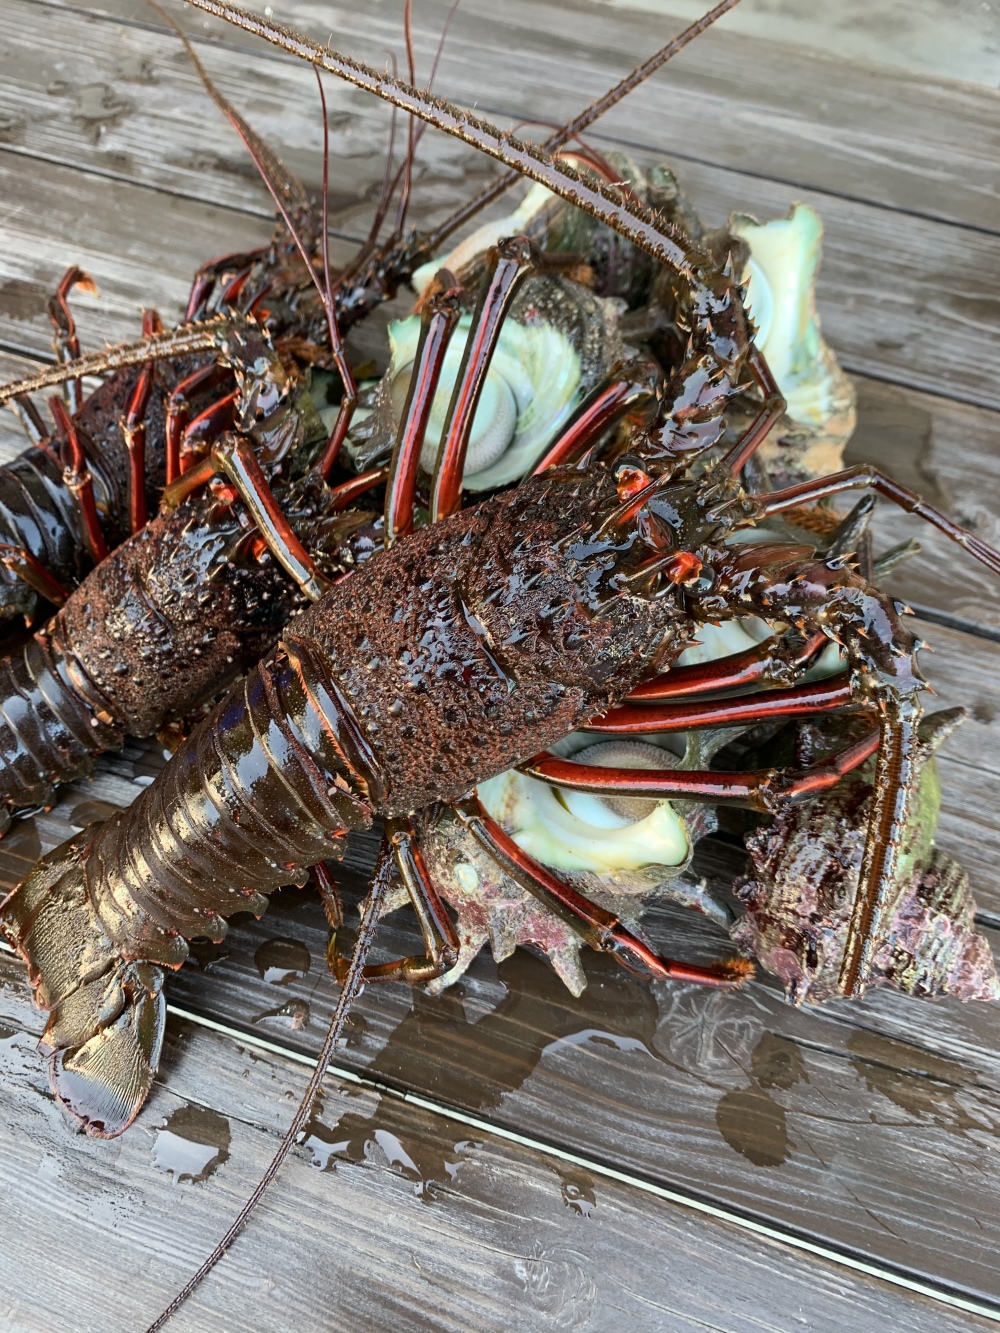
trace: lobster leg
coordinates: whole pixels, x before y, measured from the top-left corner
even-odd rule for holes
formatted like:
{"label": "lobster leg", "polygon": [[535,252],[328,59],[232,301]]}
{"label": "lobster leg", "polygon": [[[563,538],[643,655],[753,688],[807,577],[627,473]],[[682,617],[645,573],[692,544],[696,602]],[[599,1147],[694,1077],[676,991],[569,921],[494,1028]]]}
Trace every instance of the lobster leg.
{"label": "lobster leg", "polygon": [[501,242],[491,263],[472,321],[472,327],[449,408],[435,467],[430,505],[433,522],[455,513],[461,504],[462,480],[466,455],[475,415],[504,320],[519,286],[535,266],[531,245],[524,237]]}
{"label": "lobster leg", "polygon": [[681,799],[738,806],[766,813],[775,813],[788,803],[814,795],[833,787],[848,773],[861,766],[879,747],[879,730],[874,730],[821,765],[801,770],[773,768],[744,772],[665,769],[661,770],[641,770],[585,765],[543,754],[520,766],[526,774],[559,787],[598,794],[638,796],[656,799]]}
{"label": "lobster leg", "polygon": [[460,290],[450,281],[426,303],[422,315],[421,332],[405,404],[391,462],[384,513],[384,539],[387,547],[412,530],[416,480],[420,453],[450,340],[461,313],[459,301]]}
{"label": "lobster leg", "polygon": [[265,478],[248,439],[244,436],[232,435],[213,446],[211,458],[215,470],[228,478],[247,507],[269,549],[289,575],[311,601],[317,601],[332,585],[319,569],[293,531]]}
{"label": "lobster leg", "polygon": [[765,518],[802,504],[810,504],[820,499],[851,490],[871,489],[906,511],[929,522],[994,572],[1000,574],[1000,552],[972,533],[955,523],[939,510],[925,503],[918,494],[901,485],[870,464],[860,464],[846,470],[815,481],[809,481],[775,492],[754,497],[760,504],[759,518]]}
{"label": "lobster leg", "polygon": [[612,373],[612,378],[596,387],[578,408],[558,439],[534,468],[532,475],[539,475],[550,467],[575,462],[592,442],[627,414],[637,413],[655,401],[655,393],[651,385],[641,379]]}
{"label": "lobster leg", "polygon": [[756,647],[705,663],[673,668],[637,686],[626,698],[626,703],[641,705],[672,699],[752,686],[774,688],[790,685],[799,671],[808,669],[830,641],[822,631],[816,631],[802,642],[785,636],[767,639]]}
{"label": "lobster leg", "polygon": [[[48,306],[48,314],[54,329],[53,344],[57,360],[64,365],[80,357],[80,349],[74,320],[68,304],[68,294],[75,286],[93,296],[98,296],[98,289],[92,278],[75,265],[68,268]],[[67,400],[71,414],[76,414],[82,406],[82,390],[80,378],[73,378],[67,382]]]}
{"label": "lobster leg", "polygon": [[787,404],[763,356],[754,345],[748,354],[747,363],[764,395],[764,400],[759,413],[742,438],[725,457],[722,464],[734,477],[740,472],[765,439],[785,411]]}
{"label": "lobster leg", "polygon": [[49,433],[37,408],[29,396],[26,394],[20,397],[10,400],[9,405],[19,420],[31,444],[36,447],[44,449],[48,448]]}
{"label": "lobster leg", "polygon": [[240,389],[234,389],[213,403],[184,428],[179,447],[178,460],[180,475],[184,475],[206,454],[210,442],[233,427],[240,396]]}
{"label": "lobster leg", "polygon": [[774,719],[813,715],[852,708],[860,704],[849,673],[844,672],[829,679],[789,689],[718,699],[657,703],[644,706],[627,703],[588,723],[585,730],[606,735],[626,735],[681,731],[697,727],[750,725]]}
{"label": "lobster leg", "polygon": [[191,373],[176,386],[169,396],[166,407],[166,484],[170,486],[181,474],[181,445],[188,419],[191,399],[194,394],[212,387],[227,377],[227,371],[215,361]]}
{"label": "lobster leg", "polygon": [[[452,968],[457,961],[460,945],[454,926],[427,870],[412,823],[408,818],[395,818],[386,821],[386,836],[392,846],[396,862],[416,914],[427,950],[425,955],[402,958],[381,964],[365,966],[364,981],[402,981],[412,985],[422,984],[435,979]],[[338,962],[338,980],[342,970]]]}
{"label": "lobster leg", "polygon": [[24,547],[0,542],[0,563],[48,601],[57,607],[64,605],[71,593]]}
{"label": "lobster leg", "polygon": [[[131,532],[135,533],[145,526],[147,519],[145,484],[146,414],[155,371],[154,362],[147,362],[141,372],[130,399],[125,418],[122,423],[122,431],[129,456],[129,480],[128,495]],[[156,310],[148,310],[143,314],[143,336],[151,336],[161,331],[161,323]]]}
{"label": "lobster leg", "polygon": [[738,985],[752,975],[753,967],[740,959],[705,967],[660,957],[611,914],[553,875],[520,847],[486,811],[477,796],[473,795],[453,807],[470,832],[515,882],[553,911],[584,938],[595,951],[611,953],[624,967],[641,974],[719,987]]}
{"label": "lobster leg", "polygon": [[93,490],[93,480],[77,430],[61,398],[57,395],[50,398],[50,405],[57,427],[66,439],[69,451],[69,463],[64,469],[63,480],[76,502],[80,511],[86,545],[95,564],[104,560],[108,554],[108,549],[101,527]]}

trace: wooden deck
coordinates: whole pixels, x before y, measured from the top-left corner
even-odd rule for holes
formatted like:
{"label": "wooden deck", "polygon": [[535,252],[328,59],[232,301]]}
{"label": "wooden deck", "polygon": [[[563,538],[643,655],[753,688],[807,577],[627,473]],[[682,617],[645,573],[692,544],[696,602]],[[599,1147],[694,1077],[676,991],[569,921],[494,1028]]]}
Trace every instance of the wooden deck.
{"label": "wooden deck", "polygon": [[[245,1235],[172,1326],[180,1330],[643,1330],[900,1330],[945,1333],[1000,1321],[1000,1010],[887,996],[796,1012],[764,981],[735,996],[639,982],[594,955],[578,1002],[537,959],[520,955],[499,967],[481,957],[463,983],[437,1000],[393,986],[364,995],[315,1120]],[[815,203],[828,228],[820,296],[824,330],[859,386],[860,422],[851,455],[878,458],[993,541],[1000,539],[1000,169],[1000,94],[730,33],[721,25],[601,124],[595,142],[627,146],[641,161],[668,156],[707,223],[737,208],[777,217],[797,198]],[[324,968],[325,925],[309,894],[283,893],[261,923],[238,922],[224,946],[201,949],[173,982],[169,1041],[154,1094],[136,1126],[115,1143],[74,1136],[49,1093],[22,968],[0,954],[0,1331],[143,1329],[219,1237],[270,1157],[302,1087],[335,995]],[[176,39],[139,0],[2,0],[0,7],[0,374],[5,378],[50,355],[45,301],[67,264],[77,261],[99,281],[101,299],[76,302],[85,346],[135,336],[141,304],[176,318],[193,272],[207,257],[260,243],[270,232],[270,206],[235,138],[208,101]],[[945,800],[939,843],[967,865],[988,934],[1000,943],[1000,585],[949,545],[888,511],[878,519],[887,544],[915,531],[925,547],[893,585],[917,609],[936,654],[925,663],[943,706],[964,702],[972,715],[942,754]],[[563,120],[664,40],[676,22],[574,0],[462,0],[441,65],[437,89],[496,118]],[[309,184],[317,183],[320,133],[314,81],[306,69],[178,6],[218,83]],[[332,203],[345,254],[364,231],[384,165],[386,109],[328,79],[335,159]],[[111,807],[129,802],[162,761],[136,746],[0,843],[0,883],[13,883],[38,854]],[[275,16],[377,63],[401,47],[400,4],[281,0]],[[415,185],[419,220],[444,213],[492,171],[460,144],[427,134]],[[665,948],[695,958],[718,947],[712,927],[664,910],[653,928]],[[449,4],[417,0],[417,68],[426,74]],[[723,840],[707,840],[698,861],[710,879],[739,873],[743,854]],[[0,421],[3,458],[24,446],[11,416]],[[352,847],[358,889],[372,848]]]}

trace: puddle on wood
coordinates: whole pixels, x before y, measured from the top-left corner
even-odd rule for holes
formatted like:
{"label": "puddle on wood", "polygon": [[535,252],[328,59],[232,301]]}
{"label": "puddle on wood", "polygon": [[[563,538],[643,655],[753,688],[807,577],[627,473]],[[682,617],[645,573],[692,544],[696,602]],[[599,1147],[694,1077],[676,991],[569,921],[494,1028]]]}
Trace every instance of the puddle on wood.
{"label": "puddle on wood", "polygon": [[415,1135],[402,1139],[395,1132],[377,1124],[378,1106],[368,1118],[348,1110],[333,1128],[324,1123],[322,1103],[318,1102],[316,1114],[304,1126],[297,1142],[310,1153],[312,1167],[324,1171],[334,1171],[338,1160],[356,1164],[368,1163],[388,1168],[413,1182],[414,1193],[425,1203],[433,1202],[437,1188],[455,1179],[469,1150],[479,1146],[473,1140],[459,1140],[448,1148],[438,1140]]}
{"label": "puddle on wood", "polygon": [[309,949],[299,941],[284,937],[276,937],[266,941],[260,945],[255,954],[255,962],[260,976],[266,983],[274,985],[286,985],[309,972],[311,964],[311,955]]}
{"label": "puddle on wood", "polygon": [[[977,1073],[957,1062],[922,1051],[905,1043],[873,1033],[857,1030],[849,1036],[848,1045],[855,1071],[864,1081],[870,1092],[879,1093],[908,1114],[922,1120],[931,1120],[945,1131],[962,1136],[973,1130],[996,1134],[1000,1126],[986,1119],[976,1119],[956,1098]],[[879,1119],[878,1112],[870,1110],[872,1120]]]}
{"label": "puddle on wood", "polygon": [[411,1009],[368,1069],[371,1074],[393,1084],[422,1088],[451,1103],[479,1111],[500,1106],[504,1095],[517,1089],[529,1078],[544,1055],[577,1045],[656,1059],[654,1040],[659,1016],[657,1000],[648,983],[619,969],[609,958],[587,959],[588,986],[578,1000],[573,998],[550,966],[521,949],[497,968],[505,993],[493,1010],[467,1025],[464,987],[460,984],[434,997],[414,990]]}
{"label": "puddle on wood", "polygon": [[773,1167],[782,1165],[796,1145],[789,1135],[785,1109],[769,1094],[771,1089],[787,1090],[800,1081],[809,1081],[802,1051],[792,1043],[770,1033],[764,1033],[754,1048],[751,1058],[751,1086],[726,1093],[717,1104],[715,1117],[718,1130],[729,1146],[756,1166]]}
{"label": "puddle on wood", "polygon": [[231,950],[227,944],[214,942],[206,939],[189,941],[189,955],[200,970],[207,972],[230,956]]}
{"label": "puddle on wood", "polygon": [[596,1207],[596,1200],[593,1178],[585,1171],[573,1168],[558,1168],[561,1181],[561,1196],[564,1204],[572,1211],[584,1217],[591,1217]]}
{"label": "puddle on wood", "polygon": [[182,1182],[199,1183],[208,1179],[229,1157],[231,1137],[229,1121],[221,1115],[205,1108],[190,1106],[183,1106],[172,1112],[162,1127],[157,1130],[152,1149],[153,1164],[157,1169],[171,1175],[174,1184]]}
{"label": "puddle on wood", "polygon": [[267,1022],[273,1022],[289,1030],[298,1031],[309,1025],[311,1011],[309,1003],[303,1000],[295,998],[288,1001],[275,1009],[265,1011],[254,1016],[250,1021],[254,1024],[259,1024]]}

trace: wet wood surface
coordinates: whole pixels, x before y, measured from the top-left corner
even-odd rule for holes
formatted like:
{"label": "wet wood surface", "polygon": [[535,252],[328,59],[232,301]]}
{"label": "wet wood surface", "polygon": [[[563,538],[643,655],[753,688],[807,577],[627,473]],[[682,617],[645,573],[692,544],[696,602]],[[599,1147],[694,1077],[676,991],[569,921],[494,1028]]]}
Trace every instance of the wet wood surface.
{"label": "wet wood surface", "polygon": [[[499,966],[482,956],[459,986],[436,999],[389,986],[364,995],[336,1063],[365,1082],[329,1083],[318,1118],[248,1233],[175,1326],[182,1328],[592,1329],[968,1328],[998,1317],[1000,1058],[996,1009],[884,995],[797,1012],[764,980],[733,996],[637,981],[596,956],[587,960],[588,989],[575,1001],[541,960],[521,954]],[[819,304],[825,331],[859,386],[859,426],[850,457],[875,459],[994,542],[998,539],[1000,252],[997,93],[730,35],[720,28],[688,51],[602,126],[595,142],[671,159],[697,208],[711,225],[736,208],[779,217],[799,197],[817,204],[828,228]],[[170,1040],[151,1105],[123,1140],[102,1144],[72,1135],[48,1092],[21,968],[10,960],[0,967],[0,1191],[4,1204],[0,1330],[143,1328],[221,1233],[270,1155],[297,1097],[335,995],[325,967],[326,929],[310,892],[282,892],[263,921],[238,920],[224,946],[200,948],[172,983]],[[4,0],[0,64],[0,374],[5,380],[50,356],[44,303],[67,264],[78,261],[98,279],[102,297],[75,302],[85,346],[135,336],[142,304],[176,319],[194,269],[209,256],[262,242],[271,213],[235,138],[207,101],[173,34],[138,0],[94,4]],[[925,548],[891,583],[922,617],[920,632],[938,651],[924,662],[942,707],[963,703],[971,715],[941,753],[944,796],[939,843],[967,866],[989,939],[1000,944],[999,587],[951,545],[881,506],[880,543],[916,534]],[[574,3],[462,1],[438,72],[438,91],[498,117],[563,119],[678,26],[660,18]],[[313,79],[305,69],[177,6],[218,82],[307,182],[316,182],[319,135]],[[39,853],[133,797],[163,763],[157,751],[133,746],[0,842],[0,886],[14,884]],[[335,170],[331,203],[344,255],[364,232],[383,167],[387,111],[329,79]],[[401,45],[399,5],[354,6],[287,0],[274,14],[379,64]],[[428,132],[415,182],[419,222],[448,211],[493,170],[460,145]],[[698,959],[726,950],[721,932],[679,912],[660,911],[652,930],[666,951]],[[723,887],[745,867],[736,841],[715,837],[699,848],[699,871]],[[417,5],[417,66],[426,74],[448,6],[428,0]],[[797,1247],[801,1241],[938,1292],[936,1301]],[[363,889],[373,842],[356,841],[344,877],[354,901]],[[402,914],[387,927],[386,949],[409,949],[413,932]],[[0,422],[3,457],[23,447],[9,416]],[[717,1209],[714,1216],[663,1197],[665,1190]]]}

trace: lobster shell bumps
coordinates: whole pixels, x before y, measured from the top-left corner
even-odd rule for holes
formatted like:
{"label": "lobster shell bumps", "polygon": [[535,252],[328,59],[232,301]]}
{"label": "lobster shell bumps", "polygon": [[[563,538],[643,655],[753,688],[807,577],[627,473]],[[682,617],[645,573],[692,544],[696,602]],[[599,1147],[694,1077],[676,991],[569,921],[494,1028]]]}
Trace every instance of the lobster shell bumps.
{"label": "lobster shell bumps", "polygon": [[[548,474],[412,536],[361,568],[297,620],[275,654],[223,700],[132,807],[111,818],[86,845],[68,843],[48,856],[39,871],[48,881],[60,862],[74,882],[83,869],[87,893],[121,956],[178,966],[187,952],[186,937],[224,934],[224,918],[239,910],[264,911],[263,893],[304,878],[303,869],[332,854],[346,832],[367,825],[375,811],[391,815],[458,798],[477,783],[522,761],[615,702],[641,677],[673,633],[688,638],[691,632],[673,598],[646,599],[620,591],[613,580],[640,561],[644,548],[632,539],[587,537],[618,501],[612,478],[566,470]],[[17,890],[4,910],[15,938],[23,929]]]}

